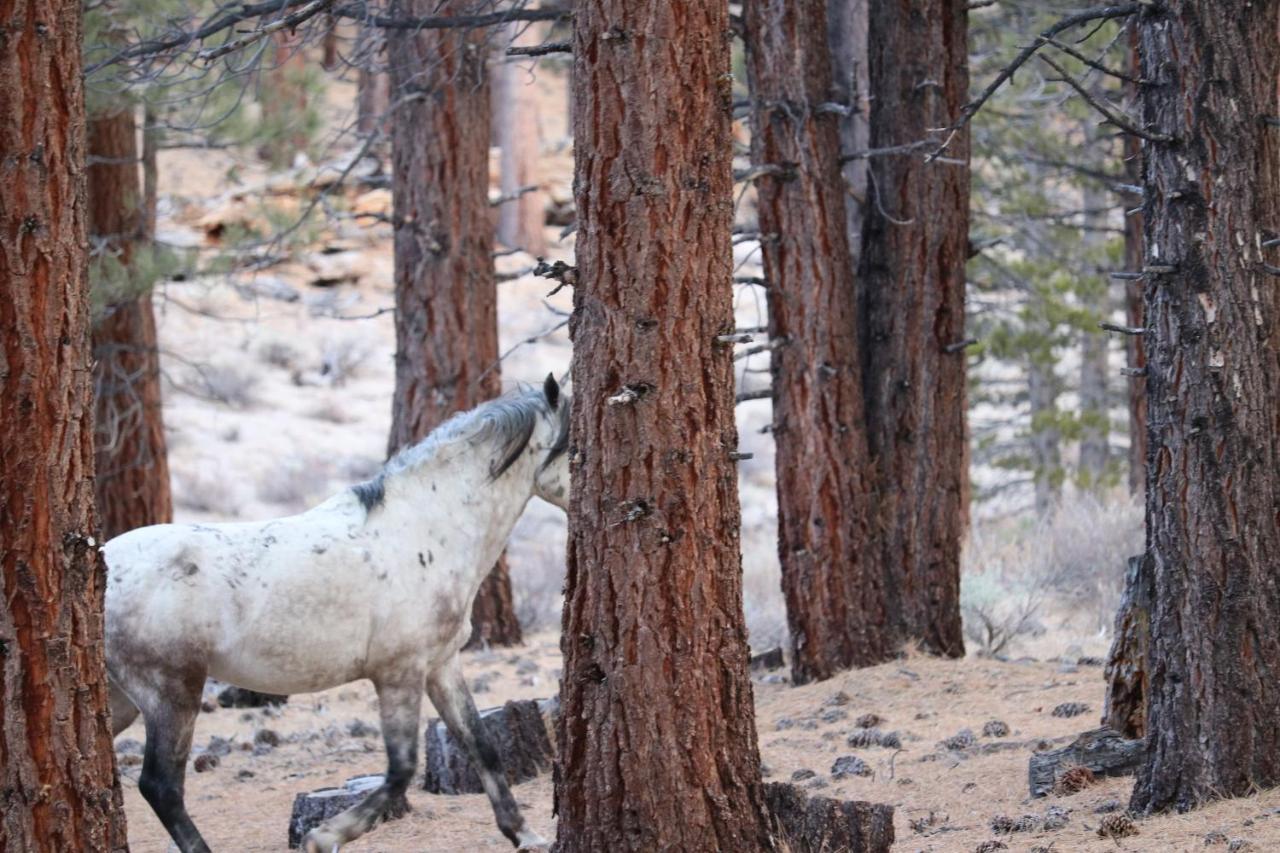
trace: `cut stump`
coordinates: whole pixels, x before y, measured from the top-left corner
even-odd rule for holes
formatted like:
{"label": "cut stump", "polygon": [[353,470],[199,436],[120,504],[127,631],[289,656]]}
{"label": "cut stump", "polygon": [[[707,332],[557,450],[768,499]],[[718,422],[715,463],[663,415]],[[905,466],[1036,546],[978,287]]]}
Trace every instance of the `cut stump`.
{"label": "cut stump", "polygon": [[1062,749],[1037,753],[1031,757],[1029,765],[1029,786],[1032,797],[1042,797],[1051,793],[1059,777],[1065,772],[1075,767],[1085,767],[1096,776],[1121,776],[1135,774],[1145,754],[1143,740],[1125,738],[1110,728],[1103,727],[1083,733],[1073,742]]}
{"label": "cut stump", "polygon": [[[509,784],[517,784],[534,778],[551,769],[554,761],[554,722],[559,709],[558,698],[553,699],[512,701],[501,707],[480,711],[481,724],[489,741],[501,757]],[[467,794],[484,792],[477,769],[472,763],[463,746],[453,736],[441,720],[433,718],[428,725],[425,734],[425,771],[423,787],[428,792],[438,794]]]}
{"label": "cut stump", "polygon": [[383,783],[383,775],[370,775],[349,779],[342,787],[321,789],[308,793],[300,793],[295,798],[288,828],[288,845],[290,849],[299,848],[308,832],[325,821],[355,805]]}
{"label": "cut stump", "polygon": [[810,797],[793,785],[785,783],[765,783],[764,790],[767,806],[787,849],[793,853],[821,853],[838,850],[850,853],[889,853],[894,841],[893,806],[859,801],[841,801],[823,797]]}

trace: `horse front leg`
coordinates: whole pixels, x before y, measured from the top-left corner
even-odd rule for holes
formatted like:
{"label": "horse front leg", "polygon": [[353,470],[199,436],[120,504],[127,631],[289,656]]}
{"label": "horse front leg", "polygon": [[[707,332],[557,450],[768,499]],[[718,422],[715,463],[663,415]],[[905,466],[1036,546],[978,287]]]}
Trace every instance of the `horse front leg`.
{"label": "horse front leg", "polygon": [[392,679],[374,680],[379,700],[380,718],[389,767],[384,782],[358,804],[325,822],[308,833],[304,846],[309,853],[334,853],[343,845],[365,834],[379,822],[404,816],[410,809],[405,794],[416,768],[418,730],[424,677],[420,672]]}
{"label": "horse front leg", "polygon": [[501,757],[486,736],[473,700],[456,658],[426,679],[428,695],[450,731],[466,749],[472,761],[478,769],[484,788],[491,802],[499,830],[519,849],[545,849],[546,841],[529,829],[509,788]]}

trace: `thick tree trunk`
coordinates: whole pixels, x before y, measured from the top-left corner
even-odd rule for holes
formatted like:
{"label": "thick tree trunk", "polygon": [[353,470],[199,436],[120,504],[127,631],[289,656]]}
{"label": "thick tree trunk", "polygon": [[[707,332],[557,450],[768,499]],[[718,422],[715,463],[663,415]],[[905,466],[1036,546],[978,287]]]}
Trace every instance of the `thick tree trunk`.
{"label": "thick tree trunk", "polygon": [[130,270],[135,245],[146,236],[146,212],[139,179],[137,130],[132,106],[88,121],[88,149],[92,162],[87,170],[92,262],[113,266],[123,274],[125,293],[104,295],[106,304],[94,322],[92,334],[94,364],[96,473],[95,490],[102,537],[106,540],[134,528],[172,520],[172,505],[163,420],[157,335],[149,288],[139,292]]}
{"label": "thick tree trunk", "polygon": [[[1147,451],[1147,408],[1145,375],[1127,377],[1129,421],[1129,484],[1131,496],[1143,496],[1145,486]],[[1140,210],[1133,213],[1126,212],[1124,223],[1124,269],[1139,272],[1144,265],[1144,220]],[[1139,280],[1127,280],[1125,284],[1125,303],[1128,325],[1137,328],[1145,328],[1145,313],[1143,303],[1143,283]],[[1125,139],[1125,170],[1129,183],[1139,185],[1143,178],[1143,146],[1137,136],[1127,135]],[[1144,336],[1126,336],[1127,364],[1135,368],[1143,368],[1146,363]],[[1130,63],[1132,76],[1140,77],[1137,28],[1133,26],[1130,30]]]}
{"label": "thick tree trunk", "polygon": [[[393,126],[396,313],[396,381],[389,452],[418,440],[456,412],[467,410],[499,394],[496,288],[492,260],[492,229],[488,216],[488,147],[490,112],[485,34],[478,30],[391,31],[387,38],[394,91],[422,90],[428,95],[403,105]],[[503,557],[482,587],[473,612],[473,641],[512,646],[523,639],[512,605],[508,571]],[[467,0],[400,0],[391,7],[393,16],[467,14],[475,5]]]}
{"label": "thick tree trunk", "polygon": [[0,455],[0,780],[0,849],[13,851],[126,850],[125,821],[114,766],[103,643],[102,606],[105,572],[97,557],[99,539],[93,505],[93,440],[86,266],[85,123],[81,67],[81,3],[62,0],[20,0],[0,10],[0,145],[4,164],[0,195],[0,416],[4,450]]}
{"label": "thick tree trunk", "polygon": [[[860,296],[859,329],[869,446],[876,463],[873,503],[881,512],[876,537],[882,544],[888,635],[899,643],[921,641],[928,651],[953,656],[964,654],[959,603],[959,560],[968,480],[964,351],[950,349],[965,338],[964,304],[965,268],[968,250],[969,148],[967,131],[956,135],[944,158],[928,164],[919,155],[872,158],[858,284]],[[929,137],[931,130],[953,124],[968,97],[966,0],[868,0],[871,148],[900,145]]]}
{"label": "thick tree trunk", "polygon": [[[494,68],[495,128],[495,143],[500,149],[500,191],[503,196],[511,196],[523,187],[540,185],[540,162],[541,151],[536,83],[527,66],[500,57]],[[521,249],[537,257],[546,253],[545,214],[547,194],[540,189],[501,203],[498,212],[497,239],[506,246]],[[544,28],[538,25],[512,24],[506,28],[507,37],[502,44],[533,45],[541,42]]]}
{"label": "thick tree trunk", "polygon": [[1144,126],[1173,140],[1147,143],[1145,167],[1146,309],[1150,460],[1146,491],[1147,553],[1153,576],[1146,757],[1130,804],[1137,811],[1192,807],[1209,798],[1239,796],[1280,783],[1280,597],[1275,557],[1280,551],[1277,424],[1280,420],[1280,272],[1280,249],[1262,247],[1280,228],[1280,39],[1280,0],[1185,0],[1148,10],[1140,19]]}
{"label": "thick tree trunk", "polygon": [[1059,415],[1057,401],[1061,385],[1054,372],[1052,360],[1043,353],[1032,352],[1027,368],[1031,431],[1029,437],[1034,488],[1035,510],[1038,517],[1046,517],[1058,504],[1061,497],[1063,474],[1061,454],[1061,432],[1058,421]]}
{"label": "thick tree trunk", "polygon": [[1081,432],[1078,466],[1078,479],[1085,488],[1097,492],[1106,484],[1109,462],[1109,389],[1108,336],[1098,325],[1099,321],[1108,319],[1110,312],[1109,281],[1093,261],[1101,261],[1106,241],[1106,212],[1110,199],[1108,195],[1091,185],[1086,185],[1083,195],[1083,206],[1086,211],[1085,222],[1089,229],[1084,232],[1082,242],[1088,262],[1084,271],[1085,281],[1079,291],[1086,299],[1087,322],[1080,332],[1081,355],[1079,396],[1080,400]]}
{"label": "thick tree trunk", "polygon": [[829,677],[846,668],[882,662],[896,652],[894,638],[885,632],[884,578],[875,559],[870,536],[870,466],[866,443],[857,334],[854,266],[849,252],[837,114],[817,110],[830,97],[832,82],[823,0],[759,0],[746,6],[747,66],[752,98],[752,158],[755,165],[785,164],[785,172],[757,180],[759,230],[771,236],[762,242],[770,338],[776,345],[771,360],[779,519],[779,553],[792,647],[792,674],[795,684]]}
{"label": "thick tree trunk", "polygon": [[[584,0],[575,7],[574,52],[578,280],[573,319],[572,497],[570,509],[557,782],[559,851],[755,851],[773,848],[761,783],[742,601],[732,348],[715,340],[733,329],[730,234],[732,222],[730,35],[727,4],[720,0],[673,4],[656,0]],[[609,402],[626,389],[631,402]]]}

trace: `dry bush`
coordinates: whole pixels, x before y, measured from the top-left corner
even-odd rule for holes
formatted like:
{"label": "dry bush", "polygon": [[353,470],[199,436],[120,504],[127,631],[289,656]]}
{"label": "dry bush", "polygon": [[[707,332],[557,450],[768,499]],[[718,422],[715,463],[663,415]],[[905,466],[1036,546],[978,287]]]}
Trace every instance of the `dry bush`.
{"label": "dry bush", "polygon": [[1122,592],[1127,559],[1142,547],[1142,513],[1136,503],[1127,497],[1104,501],[1082,494],[1062,503],[1052,516],[1033,522],[1022,521],[976,528],[965,551],[965,570],[962,578],[961,601],[966,637],[983,655],[1003,655],[1017,639],[1044,633],[1044,615],[1051,605],[1071,613],[1087,613],[1091,629],[1108,630]]}
{"label": "dry bush", "polygon": [[327,496],[329,481],[328,467],[323,459],[294,457],[279,462],[258,481],[257,494],[263,501],[280,505],[293,510],[305,509]]}
{"label": "dry bush", "polygon": [[327,340],[321,345],[319,374],[327,380],[331,385],[340,386],[348,380],[357,376],[372,353],[372,349],[364,342],[353,338],[345,338],[336,340]]}
{"label": "dry bush", "polygon": [[271,366],[287,370],[293,369],[299,363],[300,355],[297,349],[287,342],[279,340],[272,340],[264,343],[258,350],[258,354],[261,361]]}
{"label": "dry bush", "polygon": [[308,412],[310,418],[338,425],[349,424],[356,420],[337,400],[327,398],[319,403]]}
{"label": "dry bush", "polygon": [[234,364],[216,364],[195,367],[190,375],[188,391],[196,396],[205,398],[237,408],[244,409],[252,407],[256,402],[255,390],[259,380],[257,376]]}
{"label": "dry bush", "polygon": [[173,499],[177,506],[198,512],[233,518],[240,516],[241,502],[231,480],[222,473],[221,469],[201,467],[193,471],[175,471],[173,478]]}

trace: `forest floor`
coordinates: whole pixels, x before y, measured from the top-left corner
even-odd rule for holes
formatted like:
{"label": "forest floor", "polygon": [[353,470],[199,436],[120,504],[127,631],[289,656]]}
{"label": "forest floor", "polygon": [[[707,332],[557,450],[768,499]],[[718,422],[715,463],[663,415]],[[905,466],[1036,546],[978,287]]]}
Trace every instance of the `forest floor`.
{"label": "forest floor", "polygon": [[[1138,820],[1138,835],[1116,840],[1098,838],[1099,809],[1124,808],[1133,780],[1107,779],[1075,795],[1028,798],[1027,762],[1037,742],[1065,739],[1096,725],[1102,702],[1101,667],[1045,662],[1005,663],[974,658],[952,662],[915,655],[893,663],[848,673],[822,683],[793,688],[774,673],[755,676],[756,707],[766,780],[808,777],[798,784],[817,795],[894,804],[897,851],[972,851],[983,841],[999,838],[1013,851],[1200,851],[1244,839],[1231,850],[1280,850],[1280,791],[1215,804],[1192,813]],[[187,775],[188,809],[215,851],[283,851],[294,795],[339,784],[355,776],[385,771],[372,687],[363,682],[318,694],[297,696],[277,710],[220,709],[200,715],[195,740],[197,755],[216,737],[231,739],[233,748],[215,769]],[[434,851],[509,850],[484,796],[439,796],[421,791],[421,773],[408,796],[414,811],[404,819],[383,825],[345,849],[354,851]],[[520,648],[464,654],[464,665],[482,707],[555,694],[560,662],[557,636],[542,632]],[[131,849],[136,853],[165,853],[168,837],[137,791],[139,723],[119,739]],[[515,794],[533,828],[550,839],[554,834],[551,779],[548,775],[515,787]],[[1066,810],[1067,822],[1061,829],[996,836],[991,829],[992,818],[1043,815],[1051,808]],[[845,738],[863,714],[878,714],[881,729],[900,734],[901,749],[847,747]],[[838,780],[830,776],[833,761],[854,754],[870,765],[870,777]],[[953,751],[939,743],[968,729],[977,737],[977,746]],[[1089,710],[1073,718],[1054,717],[1051,710],[1065,702],[1085,703]],[[253,749],[257,732],[266,728],[280,735],[279,747]],[[994,719],[1010,727],[1006,738],[983,737],[983,726]],[[983,755],[981,746],[996,742],[1023,742],[1020,748]]]}
{"label": "forest floor", "polygon": [[[756,677],[754,693],[766,779],[797,782],[813,794],[894,804],[899,851],[971,851],[994,836],[991,819],[1066,810],[1068,821],[1058,830],[1000,836],[1012,851],[1202,850],[1209,841],[1245,839],[1232,849],[1280,850],[1280,790],[1212,805],[1191,814],[1140,820],[1136,837],[1105,841],[1096,835],[1103,805],[1124,806],[1132,780],[1106,780],[1073,796],[1028,800],[1026,777],[1032,748],[1095,727],[1104,698],[1101,668],[1057,661],[1105,653],[1107,641],[1097,628],[1110,620],[1067,606],[1016,651],[1040,661],[936,660],[917,655],[814,685],[791,687],[776,673]],[[393,381],[392,262],[390,226],[353,215],[387,213],[390,192],[353,186],[328,199],[337,216],[320,228],[301,230],[276,263],[256,273],[190,275],[156,289],[165,388],[165,411],[177,521],[249,519],[295,513],[374,473],[385,456]],[[282,850],[294,795],[384,770],[373,689],[360,683],[293,699],[278,711],[215,710],[199,717],[193,755],[202,754],[214,736],[237,745],[213,770],[187,775],[187,806],[213,848],[220,851]],[[521,648],[464,655],[480,707],[555,694],[560,665],[557,634],[563,566],[564,514],[534,500],[512,537],[509,554],[519,617],[530,638]],[[272,175],[220,151],[163,153],[160,240],[212,255],[225,234],[285,221],[300,210],[299,175]],[[755,455],[740,465],[745,607],[755,650],[781,643],[786,628],[777,569],[772,441],[762,428],[771,422],[767,400],[738,406],[741,450]],[[546,295],[554,284],[526,274],[500,285],[501,348],[505,383],[533,382],[568,369],[570,348],[563,322],[572,294]],[[410,816],[379,828],[348,848],[354,851],[456,851],[509,849],[483,796],[436,796],[414,789]],[[137,791],[142,725],[136,722],[118,741],[132,850],[157,853],[169,849],[166,834]],[[551,779],[544,777],[518,786],[515,792],[535,830],[552,838]],[[848,748],[846,738],[860,716],[873,713],[884,719],[879,728],[899,733],[902,749]],[[765,319],[755,291],[744,287],[737,302],[739,326],[759,326]],[[767,382],[767,357],[739,361],[739,387],[748,390]],[[835,758],[853,754],[867,762],[872,775],[838,780],[830,775]],[[564,152],[548,167],[557,193],[567,193],[571,162]],[[968,729],[977,736],[977,747],[951,751],[938,744]],[[524,271],[534,260],[519,254],[498,259],[499,271]],[[977,563],[1020,567],[1026,559],[997,551]],[[1065,720],[1050,713],[1066,701],[1088,705],[1086,713]],[[991,719],[1006,723],[1011,733],[1001,740],[980,735]],[[279,746],[254,749],[255,735],[266,728],[279,735]],[[548,258],[571,261],[571,238],[554,246]],[[994,739],[1023,744],[1011,750],[982,753]],[[741,274],[751,274],[750,247],[738,247]],[[1115,559],[1083,560],[1121,570],[1125,547]],[[1097,538],[1087,519],[1085,533],[1068,539]]]}

